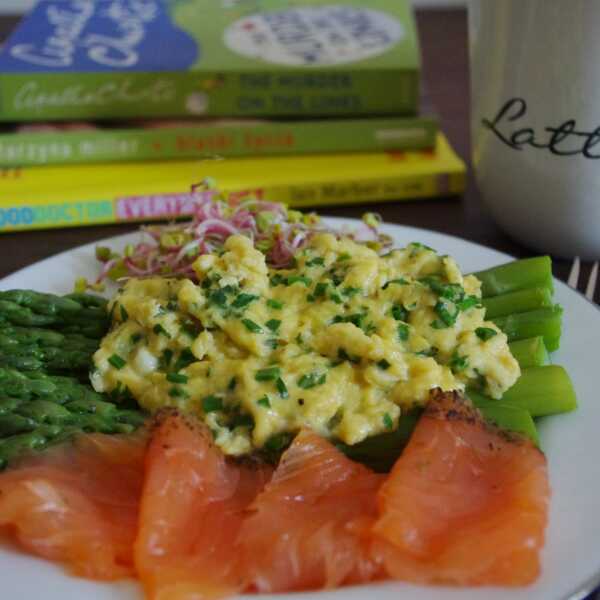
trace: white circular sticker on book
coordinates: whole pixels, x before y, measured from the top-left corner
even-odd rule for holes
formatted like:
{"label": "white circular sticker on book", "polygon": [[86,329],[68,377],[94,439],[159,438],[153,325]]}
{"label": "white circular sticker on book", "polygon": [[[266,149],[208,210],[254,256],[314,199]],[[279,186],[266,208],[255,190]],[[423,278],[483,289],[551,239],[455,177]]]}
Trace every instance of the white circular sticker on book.
{"label": "white circular sticker on book", "polygon": [[234,22],[225,30],[224,39],[226,46],[238,54],[276,64],[304,66],[319,66],[349,63],[380,55],[398,43],[405,35],[404,27],[397,19],[383,12],[364,8],[339,5],[300,7],[248,15]]}

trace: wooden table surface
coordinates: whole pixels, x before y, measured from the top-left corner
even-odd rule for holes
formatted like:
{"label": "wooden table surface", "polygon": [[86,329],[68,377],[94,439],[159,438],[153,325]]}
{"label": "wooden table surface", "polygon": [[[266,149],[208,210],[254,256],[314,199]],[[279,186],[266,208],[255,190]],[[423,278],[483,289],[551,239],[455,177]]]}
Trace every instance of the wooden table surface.
{"label": "wooden table surface", "polygon": [[[429,94],[441,117],[443,128],[457,152],[470,163],[468,61],[466,12],[461,9],[423,11],[416,13],[422,48],[424,80]],[[369,206],[368,210],[379,212],[386,222],[397,223],[435,230],[468,239],[520,257],[532,255],[532,251],[513,241],[500,231],[485,211],[476,185],[470,174],[465,194],[460,198],[378,204]],[[0,278],[31,263],[59,252],[82,244],[135,229],[136,225],[112,225],[81,228],[26,232],[0,235]],[[324,214],[354,217],[365,211],[364,205],[349,207],[334,207],[321,209]],[[16,18],[0,18],[0,40],[7,35],[17,22]],[[570,265],[569,261],[556,260],[554,265],[555,275],[566,280]],[[582,275],[586,278],[590,265],[583,265]],[[595,300],[600,301],[600,291]]]}

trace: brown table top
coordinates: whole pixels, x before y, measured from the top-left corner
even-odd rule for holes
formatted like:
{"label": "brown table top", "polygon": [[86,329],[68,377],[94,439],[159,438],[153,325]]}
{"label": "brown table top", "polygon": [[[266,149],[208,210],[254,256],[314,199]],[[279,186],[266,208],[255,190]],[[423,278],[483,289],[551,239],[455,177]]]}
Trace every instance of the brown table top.
{"label": "brown table top", "polygon": [[[466,11],[460,9],[420,11],[416,14],[422,47],[424,80],[429,94],[441,118],[443,128],[457,152],[470,164],[468,59]],[[458,236],[521,257],[532,255],[532,251],[513,241],[498,229],[483,207],[478,190],[470,174],[465,194],[461,198],[426,200],[370,205],[368,209],[380,213],[386,222],[404,224],[433,230]],[[0,277],[48,256],[79,245],[135,229],[136,225],[109,225],[91,227],[1,234],[0,239],[0,250],[2,254],[0,265]],[[360,216],[365,209],[361,204],[356,206],[324,208],[322,212],[329,215],[355,217]],[[566,280],[570,266],[570,261],[556,260],[554,264],[555,276]],[[7,35],[17,22],[17,18],[0,18],[0,40]],[[590,265],[583,265],[582,280],[586,280]],[[600,301],[600,289],[595,300]]]}

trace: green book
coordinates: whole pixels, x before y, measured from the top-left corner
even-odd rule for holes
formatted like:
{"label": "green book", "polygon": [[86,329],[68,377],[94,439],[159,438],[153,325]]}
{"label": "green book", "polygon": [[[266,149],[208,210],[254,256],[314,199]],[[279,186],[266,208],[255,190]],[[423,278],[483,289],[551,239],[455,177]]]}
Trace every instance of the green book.
{"label": "green book", "polygon": [[41,0],[16,29],[0,54],[0,121],[10,122],[82,119],[216,117],[413,115],[417,114],[420,62],[415,24],[409,0],[257,0]]}
{"label": "green book", "polygon": [[154,120],[131,122],[62,122],[16,125],[0,129],[0,167],[16,167],[64,164],[202,158],[218,156],[231,157],[328,153],[421,150],[434,147],[438,126],[436,117],[421,117],[356,119],[275,120],[234,120]]}

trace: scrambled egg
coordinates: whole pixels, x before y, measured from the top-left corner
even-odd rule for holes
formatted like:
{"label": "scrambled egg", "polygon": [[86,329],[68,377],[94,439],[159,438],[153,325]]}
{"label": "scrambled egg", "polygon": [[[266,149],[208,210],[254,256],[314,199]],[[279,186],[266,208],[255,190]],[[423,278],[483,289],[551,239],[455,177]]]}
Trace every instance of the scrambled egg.
{"label": "scrambled egg", "polygon": [[516,381],[521,370],[509,350],[506,337],[493,323],[484,321],[484,310],[480,305],[480,284],[474,276],[463,277],[454,260],[417,243],[382,256],[362,244],[320,233],[297,255],[295,267],[281,271],[266,267],[264,255],[244,236],[230,236],[221,255],[203,255],[194,264],[200,284],[187,280],[156,278],[130,280],[111,302],[113,326],[95,355],[92,379],[95,390],[130,395],[152,413],[168,405],[199,415],[212,430],[217,444],[228,454],[241,455],[259,448],[275,448],[304,425],[325,436],[351,444],[396,427],[402,411],[427,402],[430,389],[463,390],[467,383],[482,385],[490,396],[498,397]]}

